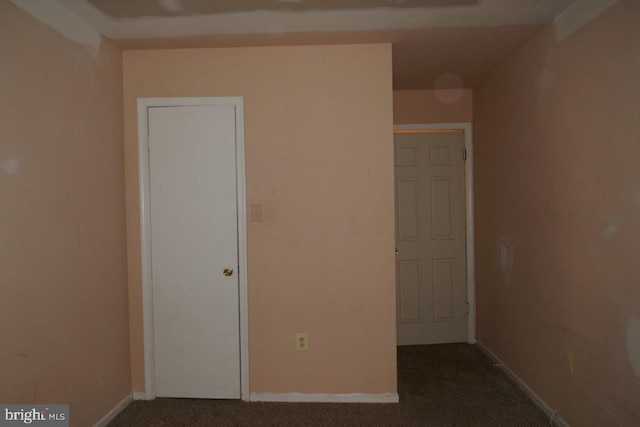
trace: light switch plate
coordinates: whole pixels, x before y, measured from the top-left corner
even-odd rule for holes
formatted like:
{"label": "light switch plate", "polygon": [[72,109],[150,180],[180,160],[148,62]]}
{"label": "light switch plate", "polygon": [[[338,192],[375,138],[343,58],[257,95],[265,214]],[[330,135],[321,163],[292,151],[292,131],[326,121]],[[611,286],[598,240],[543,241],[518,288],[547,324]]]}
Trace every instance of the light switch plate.
{"label": "light switch plate", "polygon": [[260,204],[255,204],[250,206],[250,214],[251,222],[262,222],[262,205]]}
{"label": "light switch plate", "polygon": [[308,333],[304,332],[305,333],[297,333],[295,334],[296,344],[296,349],[299,350],[308,350]]}

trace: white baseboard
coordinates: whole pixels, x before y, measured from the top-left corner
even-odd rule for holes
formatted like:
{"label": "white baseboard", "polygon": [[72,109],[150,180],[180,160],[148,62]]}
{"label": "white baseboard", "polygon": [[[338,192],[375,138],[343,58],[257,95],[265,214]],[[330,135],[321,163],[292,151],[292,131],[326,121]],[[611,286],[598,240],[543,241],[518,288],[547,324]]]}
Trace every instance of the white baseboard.
{"label": "white baseboard", "polygon": [[123,410],[131,403],[133,399],[131,394],[126,396],[118,403],[104,416],[100,420],[94,424],[94,427],[105,427]]}
{"label": "white baseboard", "polygon": [[557,411],[552,408],[506,365],[495,354],[479,341],[476,342],[477,347],[481,350],[502,367],[504,371],[510,378],[527,396],[537,406],[548,416],[552,422],[559,427],[570,427],[570,425],[558,415]]}
{"label": "white baseboard", "polygon": [[304,402],[327,403],[395,403],[399,402],[399,397],[397,393],[365,394],[359,393],[337,394],[309,393],[295,393],[251,393],[249,400],[255,402]]}
{"label": "white baseboard", "polygon": [[134,401],[141,400],[151,400],[147,398],[146,392],[136,392],[134,391],[132,396]]}

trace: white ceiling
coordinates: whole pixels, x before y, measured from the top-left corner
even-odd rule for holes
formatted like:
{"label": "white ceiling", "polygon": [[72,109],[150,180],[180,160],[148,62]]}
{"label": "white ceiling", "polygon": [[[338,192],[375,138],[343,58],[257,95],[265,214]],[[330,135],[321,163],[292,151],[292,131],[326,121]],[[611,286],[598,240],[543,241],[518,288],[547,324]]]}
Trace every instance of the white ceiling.
{"label": "white ceiling", "polygon": [[219,34],[280,34],[294,32],[362,31],[446,27],[492,27],[506,25],[521,25],[549,23],[560,12],[570,4],[571,0],[219,0],[43,0],[58,3],[98,29],[105,36],[115,39],[173,37]]}
{"label": "white ceiling", "polygon": [[9,0],[69,39],[85,46],[95,55],[99,51],[102,36],[112,39],[124,49],[259,46],[364,43],[392,43],[393,49],[394,89],[431,89],[437,76],[445,73],[456,73],[467,87],[471,87],[487,72],[529,38],[544,24],[550,23],[564,10],[568,11],[577,5],[611,3],[617,0],[578,0],[572,5],[573,0]]}
{"label": "white ceiling", "polygon": [[173,16],[204,15],[222,13],[262,11],[283,11],[287,10],[296,12],[383,8],[391,7],[396,8],[445,7],[475,5],[481,0],[241,0],[150,0],[87,0],[95,7],[110,16],[117,18],[133,18],[145,16]]}

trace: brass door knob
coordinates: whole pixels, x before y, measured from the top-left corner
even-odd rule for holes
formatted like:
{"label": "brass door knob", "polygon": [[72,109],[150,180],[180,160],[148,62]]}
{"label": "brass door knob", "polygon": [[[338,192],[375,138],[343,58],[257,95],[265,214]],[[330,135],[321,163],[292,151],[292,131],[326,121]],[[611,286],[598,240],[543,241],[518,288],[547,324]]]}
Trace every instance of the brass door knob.
{"label": "brass door knob", "polygon": [[224,276],[231,276],[233,273],[233,269],[230,267],[225,267],[223,271]]}

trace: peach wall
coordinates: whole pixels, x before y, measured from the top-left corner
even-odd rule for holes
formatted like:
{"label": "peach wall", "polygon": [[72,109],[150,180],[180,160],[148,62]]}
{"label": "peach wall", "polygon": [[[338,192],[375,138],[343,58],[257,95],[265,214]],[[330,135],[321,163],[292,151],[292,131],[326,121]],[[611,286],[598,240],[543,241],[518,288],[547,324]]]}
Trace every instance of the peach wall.
{"label": "peach wall", "polygon": [[0,403],[71,403],[71,426],[93,425],[131,391],[130,380],[125,238],[121,52],[105,39],[96,58],[80,46],[72,43],[4,0],[0,5],[0,192],[2,199],[0,213],[0,281],[3,293],[0,302]]}
{"label": "peach wall", "polygon": [[[474,92],[477,276],[477,338],[493,351],[567,421],[575,426],[640,425],[640,255],[640,38],[640,1],[622,1],[559,43],[555,41],[554,27],[546,28],[494,70]],[[573,353],[574,371],[571,375],[567,365],[567,352]]]}
{"label": "peach wall", "polygon": [[472,89],[445,89],[438,92],[434,90],[399,90],[393,92],[394,124],[453,123],[462,122],[471,122],[473,118],[472,109]]}
{"label": "peach wall", "polygon": [[[144,390],[143,324],[142,317],[136,101],[137,97],[244,96],[245,112],[247,203],[263,205],[263,223],[248,222],[248,267],[250,366],[250,388],[252,392],[359,393],[396,392],[395,327],[394,231],[391,49],[389,45],[331,46],[168,50],[124,51],[125,135],[132,365],[134,390]],[[295,351],[294,333],[309,332],[309,351]]]}

